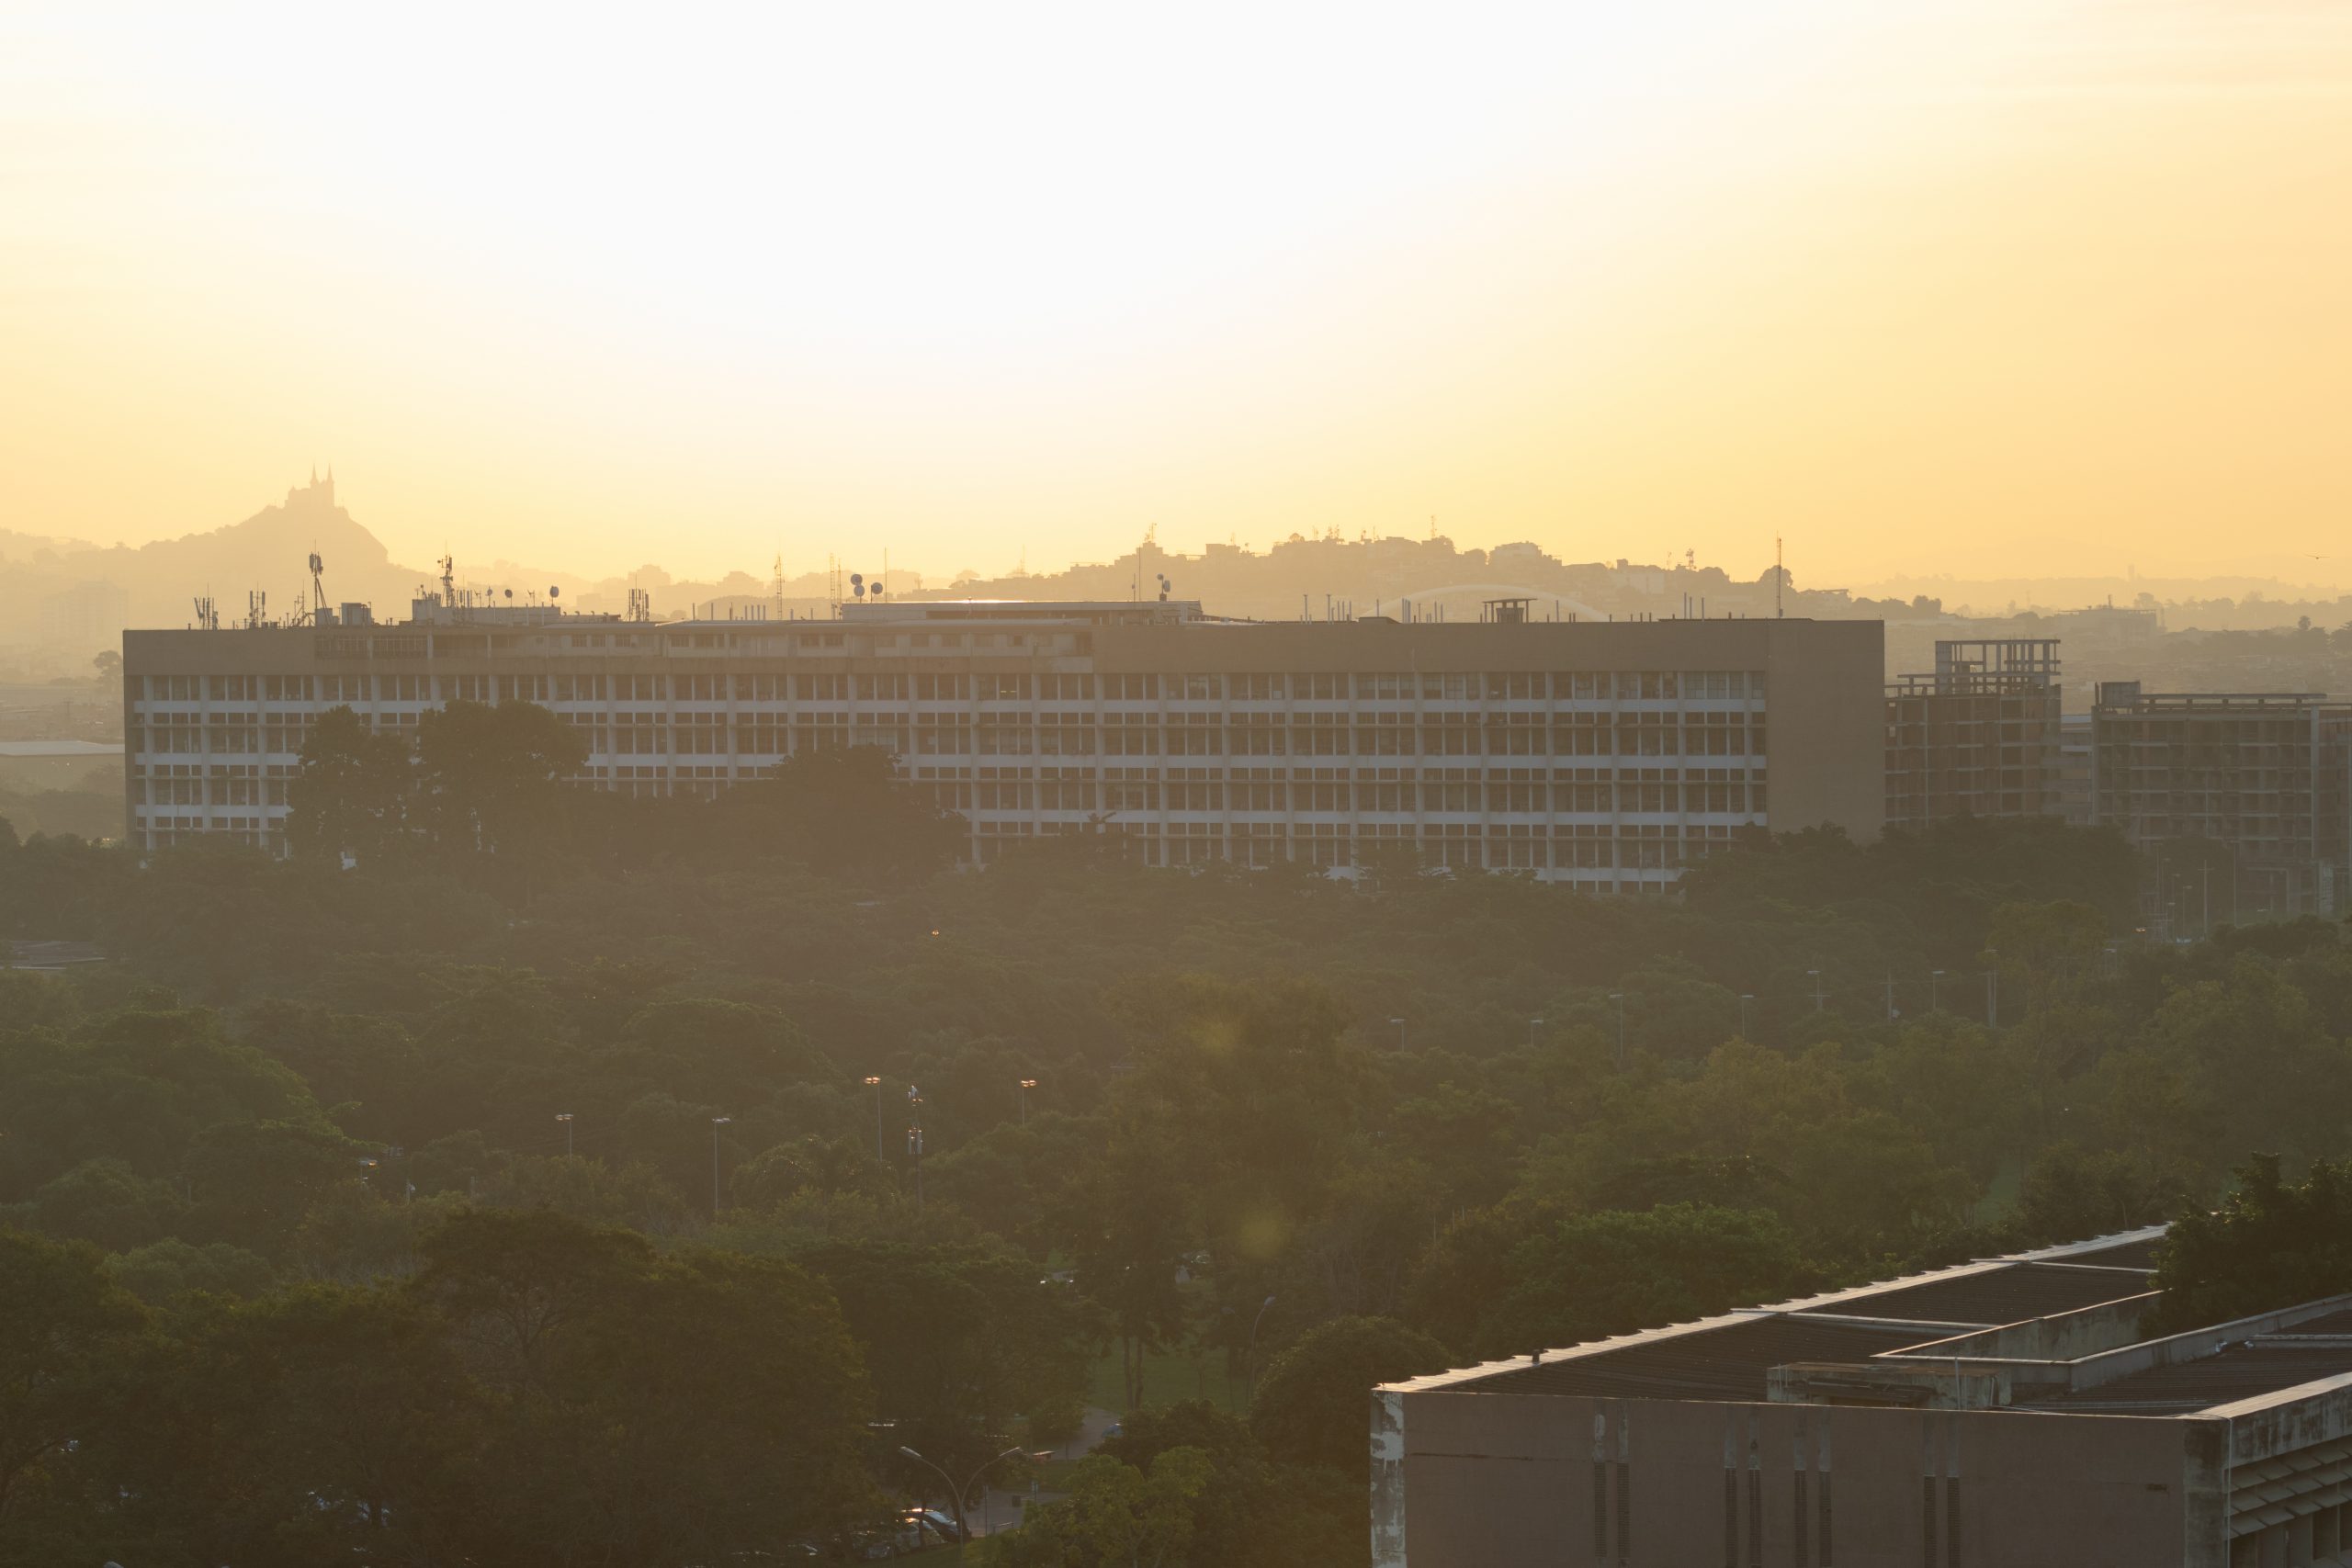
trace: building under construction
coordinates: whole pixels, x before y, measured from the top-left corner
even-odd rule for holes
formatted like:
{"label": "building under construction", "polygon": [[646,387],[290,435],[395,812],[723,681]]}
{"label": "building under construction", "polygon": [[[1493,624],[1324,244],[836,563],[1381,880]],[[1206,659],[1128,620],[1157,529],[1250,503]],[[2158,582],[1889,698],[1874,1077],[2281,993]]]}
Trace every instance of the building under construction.
{"label": "building under construction", "polygon": [[1916,829],[1958,817],[2001,818],[2053,815],[2062,811],[2060,777],[2061,693],[2056,639],[2004,638],[1937,641],[1934,672],[1900,675],[1887,689],[1886,826]]}
{"label": "building under construction", "polygon": [[2335,913],[2341,908],[2352,859],[2352,707],[2314,694],[2159,694],[2143,692],[2137,681],[2099,682],[2092,713],[2091,791],[2094,821],[2115,826],[2147,857],[2147,917],[2161,934],[2202,934],[2217,923],[2262,914]]}

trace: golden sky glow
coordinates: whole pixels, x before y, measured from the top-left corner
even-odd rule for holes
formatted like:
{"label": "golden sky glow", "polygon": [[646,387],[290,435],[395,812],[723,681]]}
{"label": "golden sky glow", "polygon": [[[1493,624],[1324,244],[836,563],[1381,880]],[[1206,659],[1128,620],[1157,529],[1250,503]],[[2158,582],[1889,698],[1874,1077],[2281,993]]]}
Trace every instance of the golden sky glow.
{"label": "golden sky glow", "polygon": [[2251,0],[1937,0],[1424,7],[832,6],[626,8],[18,5],[0,7],[0,527],[137,542],[232,522],[331,461],[348,505],[406,560],[504,558],[594,573],[656,559],[683,573],[876,555],[937,572],[1111,557],[1155,522],[1165,543],[1441,527],[1467,545],[1530,537],[1573,559],[1680,553],[1753,574],[1783,532],[1801,581],[1867,581],[1893,573],[2255,569],[2351,582],[2352,513],[2352,4]]}

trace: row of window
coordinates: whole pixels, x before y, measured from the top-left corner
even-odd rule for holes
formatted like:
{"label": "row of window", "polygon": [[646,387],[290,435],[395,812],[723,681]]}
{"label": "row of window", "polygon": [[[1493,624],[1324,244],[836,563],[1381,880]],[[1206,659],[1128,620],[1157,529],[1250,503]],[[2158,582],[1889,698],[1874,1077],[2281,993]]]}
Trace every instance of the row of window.
{"label": "row of window", "polygon": [[[1160,781],[1046,780],[1042,781],[944,781],[924,786],[944,807],[960,811],[1340,812],[1397,814],[1430,812],[1517,814],[1697,813],[1761,815],[1767,807],[1765,784],[1580,783]],[[209,781],[198,778],[161,777],[129,782],[133,805],[287,805],[287,780],[236,777]]]}
{"label": "row of window", "polygon": [[1768,807],[1765,784],[1646,784],[1306,783],[1134,781],[1058,781],[942,782],[929,786],[941,806],[958,811],[1336,812],[1397,814],[1441,812],[1506,814],[1613,813],[1763,815]]}
{"label": "row of window", "polygon": [[1765,695],[1765,677],[1758,671],[1540,671],[1485,673],[1029,674],[1025,673],[623,674],[503,674],[152,675],[143,677],[143,695],[156,701],[312,701],[328,703],[466,701],[1284,701],[1752,700]]}
{"label": "row of window", "polygon": [[[1765,755],[1768,736],[1762,724],[1711,725],[1691,715],[1685,724],[1629,721],[1608,725],[1270,725],[1159,724],[1146,716],[1124,716],[1135,723],[880,723],[826,714],[790,722],[755,717],[729,723],[719,715],[683,715],[673,721],[647,712],[567,716],[593,751],[773,756],[855,743],[921,756],[1576,756],[1742,757]],[[205,726],[170,722],[184,716],[164,715],[129,728],[125,741],[133,755],[290,754],[301,750],[307,731],[300,722]],[[379,728],[413,726],[416,715],[379,715]]]}

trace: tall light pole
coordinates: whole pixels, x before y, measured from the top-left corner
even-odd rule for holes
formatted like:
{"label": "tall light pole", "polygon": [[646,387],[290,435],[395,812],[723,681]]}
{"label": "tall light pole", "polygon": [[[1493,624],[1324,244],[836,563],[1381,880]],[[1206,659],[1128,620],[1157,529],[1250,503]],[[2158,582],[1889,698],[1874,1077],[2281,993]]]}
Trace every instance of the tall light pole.
{"label": "tall light pole", "polygon": [[1609,999],[1617,1004],[1617,1026],[1613,1065],[1615,1069],[1622,1072],[1625,1066],[1626,1055],[1624,992],[1609,993]]}
{"label": "tall light pole", "polygon": [[1938,997],[1939,983],[1946,972],[1940,969],[1935,969],[1930,971],[1930,1014],[1939,1010]]}
{"label": "tall light pole", "polygon": [[1025,1126],[1026,1095],[1029,1090],[1037,1087],[1037,1079],[1025,1077],[1019,1080],[1020,1097],[1020,1123]]}
{"label": "tall light pole", "polygon": [[1254,1317],[1245,1355],[1245,1404],[1254,1401],[1254,1342],[1265,1313],[1274,1303],[1276,1297],[1271,1293],[1265,1297],[1258,1313]]}
{"label": "tall light pole", "polygon": [[1393,1016],[1387,1021],[1397,1028],[1398,1035],[1398,1043],[1400,1053],[1406,1049],[1407,1029],[1407,1020],[1402,1016]]}
{"label": "tall light pole", "polygon": [[1826,998],[1822,981],[1822,972],[1817,969],[1811,969],[1805,972],[1808,977],[1814,981],[1814,996],[1815,1006],[1815,1010],[1818,1012],[1824,1010]]}
{"label": "tall light pole", "polygon": [[1529,1044],[1532,1051],[1536,1046],[1537,1041],[1537,1032],[1544,1024],[1545,1021],[1540,1017],[1529,1019]]}
{"label": "tall light pole", "polygon": [[947,1472],[912,1449],[902,1445],[898,1450],[900,1454],[926,1466],[940,1476],[949,1488],[956,1513],[956,1522],[959,1537],[967,1534],[964,1499],[970,1487],[988,1469],[1008,1458],[1026,1457],[1023,1450],[1009,1449],[995,1455],[976,1470],[960,1489]]}
{"label": "tall light pole", "polygon": [[566,1136],[566,1157],[571,1158],[573,1155],[573,1134],[572,1123],[574,1120],[573,1112],[556,1113],[555,1119],[563,1125]]}
{"label": "tall light pole", "polygon": [[882,1100],[879,1091],[881,1078],[870,1076],[864,1078],[864,1083],[874,1090],[876,1120],[876,1154],[877,1165],[886,1161]]}
{"label": "tall light pole", "polygon": [[715,1218],[719,1211],[720,1200],[720,1174],[719,1129],[731,1122],[731,1116],[712,1116],[712,1175],[713,1213]]}
{"label": "tall light pole", "polygon": [[922,1100],[917,1087],[910,1084],[907,1093],[910,1109],[910,1125],[908,1131],[908,1153],[913,1162],[918,1213],[922,1213],[923,1203],[922,1171],[923,1131],[921,1122],[921,1108]]}
{"label": "tall light pole", "polygon": [[1998,984],[1999,971],[1996,968],[1983,972],[1986,984],[1986,1020],[1988,1028],[1998,1029]]}
{"label": "tall light pole", "polygon": [[1755,998],[1753,994],[1743,993],[1739,995],[1740,1037],[1744,1040],[1748,1038],[1748,1010]]}

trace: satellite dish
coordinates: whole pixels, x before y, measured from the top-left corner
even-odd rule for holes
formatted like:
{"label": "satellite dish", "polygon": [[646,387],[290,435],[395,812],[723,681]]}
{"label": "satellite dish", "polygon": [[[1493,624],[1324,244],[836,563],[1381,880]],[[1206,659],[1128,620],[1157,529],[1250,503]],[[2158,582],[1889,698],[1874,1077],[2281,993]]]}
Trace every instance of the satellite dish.
{"label": "satellite dish", "polygon": [[551,585],[548,591],[549,596],[551,599],[560,597],[560,587]]}
{"label": "satellite dish", "polygon": [[514,596],[514,591],[510,588],[503,590],[504,598],[511,600]]}
{"label": "satellite dish", "polygon": [[853,585],[862,585],[865,581],[862,574],[854,572],[850,575]]}

